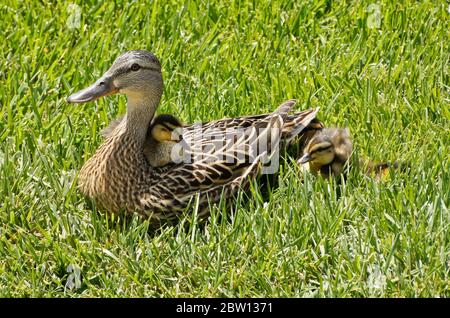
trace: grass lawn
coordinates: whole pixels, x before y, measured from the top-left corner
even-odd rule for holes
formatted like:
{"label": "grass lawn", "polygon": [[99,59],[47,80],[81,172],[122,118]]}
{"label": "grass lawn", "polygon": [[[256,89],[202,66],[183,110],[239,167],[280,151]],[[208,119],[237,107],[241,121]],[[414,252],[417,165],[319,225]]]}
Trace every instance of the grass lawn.
{"label": "grass lawn", "polygon": [[[181,297],[200,296],[299,297],[450,297],[450,133],[450,76],[450,11],[445,1],[366,2],[350,1],[279,1],[255,5],[256,1],[221,1],[199,4],[195,1],[109,2],[75,4],[11,0],[0,5],[0,174],[0,296],[9,297]],[[204,227],[197,224],[193,208],[180,225],[166,227],[149,235],[149,224],[136,217],[123,221],[106,216],[81,196],[74,182],[83,163],[91,156],[102,141],[99,131],[126,109],[125,96],[114,96],[82,105],[67,105],[65,97],[95,81],[121,52],[131,49],[146,49],[155,53],[162,60],[165,89],[159,111],[175,114],[186,123],[268,112],[290,97],[298,99],[297,109],[320,107],[319,118],[328,126],[350,126],[357,155],[379,160],[397,160],[411,164],[409,173],[394,173],[379,183],[353,170],[345,186],[309,176],[302,183],[298,177],[299,170],[289,157],[280,168],[279,185],[265,198],[256,183],[249,200],[239,200],[233,210],[222,205],[213,208],[211,219]]]}

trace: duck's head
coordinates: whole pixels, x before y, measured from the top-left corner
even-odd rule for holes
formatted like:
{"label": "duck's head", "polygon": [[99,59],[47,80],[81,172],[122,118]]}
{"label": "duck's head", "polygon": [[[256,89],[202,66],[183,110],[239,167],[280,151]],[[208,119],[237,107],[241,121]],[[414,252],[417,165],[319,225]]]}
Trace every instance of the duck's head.
{"label": "duck's head", "polygon": [[309,142],[306,147],[304,151],[304,155],[298,160],[298,163],[303,164],[309,162],[310,164],[318,167],[330,164],[335,158],[335,149],[332,141],[330,137],[324,134],[320,134],[313,137]]}
{"label": "duck's head", "polygon": [[154,118],[154,119],[150,128],[150,134],[156,141],[160,142],[169,141],[178,142],[182,140],[182,125],[180,121],[175,117],[171,115],[166,114],[162,114]]}
{"label": "duck's head", "polygon": [[72,95],[66,100],[70,103],[83,103],[95,100],[103,96],[119,93],[126,94],[129,98],[140,99],[149,96],[159,99],[161,97],[163,89],[163,82],[160,62],[153,54],[144,50],[133,50],[125,53],[119,56],[107,72],[92,85]]}

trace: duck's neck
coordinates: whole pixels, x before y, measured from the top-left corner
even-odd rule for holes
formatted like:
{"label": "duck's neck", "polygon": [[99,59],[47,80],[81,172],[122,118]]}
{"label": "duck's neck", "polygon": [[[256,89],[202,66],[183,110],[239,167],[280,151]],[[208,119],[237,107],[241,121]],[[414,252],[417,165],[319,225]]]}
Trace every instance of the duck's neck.
{"label": "duck's neck", "polygon": [[125,135],[126,135],[135,142],[137,147],[143,147],[146,137],[149,124],[154,115],[160,100],[160,96],[128,96],[127,113],[124,121],[125,129]]}

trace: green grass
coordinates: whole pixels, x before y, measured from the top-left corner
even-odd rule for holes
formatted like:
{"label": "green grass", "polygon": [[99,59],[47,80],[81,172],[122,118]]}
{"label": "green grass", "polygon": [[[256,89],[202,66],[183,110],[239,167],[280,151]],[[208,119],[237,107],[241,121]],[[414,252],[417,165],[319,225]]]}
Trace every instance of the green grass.
{"label": "green grass", "polygon": [[[63,3],[14,0],[0,6],[0,108],[0,296],[67,297],[267,296],[272,297],[450,297],[449,127],[450,111],[449,61],[450,57],[450,15],[447,2],[431,1],[377,2],[381,18],[379,28],[369,28],[376,12],[369,9],[370,2],[310,1],[275,1],[255,6],[254,1],[186,2],[167,1],[82,4],[80,26],[70,30],[66,24],[72,11]],[[79,169],[101,143],[100,129],[125,110],[125,98],[121,95],[82,105],[68,105],[64,98],[96,80],[122,51],[141,48],[154,52],[162,60],[165,89],[160,111],[173,113],[187,123],[269,111],[288,98],[298,98],[297,108],[321,107],[319,118],[328,126],[349,126],[354,137],[356,153],[378,160],[397,160],[412,164],[411,172],[394,174],[384,182],[376,182],[354,171],[344,186],[307,176],[303,184],[298,177],[298,170],[290,160],[280,168],[279,185],[266,200],[257,189],[252,191],[250,200],[240,200],[233,212],[223,205],[213,209],[210,221],[204,227],[195,223],[195,210],[180,224],[148,235],[148,223],[136,218],[120,222],[96,210],[81,196],[73,182]],[[79,288],[69,288],[74,281],[69,265],[79,267],[82,279]]]}

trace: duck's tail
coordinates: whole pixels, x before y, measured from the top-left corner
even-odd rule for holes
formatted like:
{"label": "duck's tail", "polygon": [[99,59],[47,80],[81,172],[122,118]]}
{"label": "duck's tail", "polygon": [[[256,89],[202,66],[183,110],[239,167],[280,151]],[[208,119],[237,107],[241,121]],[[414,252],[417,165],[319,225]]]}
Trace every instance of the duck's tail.
{"label": "duck's tail", "polygon": [[280,105],[273,113],[267,115],[266,119],[258,122],[253,126],[256,138],[254,138],[252,142],[249,143],[250,148],[257,149],[257,153],[267,152],[266,155],[270,155],[276,150],[278,149],[281,140],[284,127],[284,123],[289,113],[292,109],[296,102],[296,100],[288,100]]}
{"label": "duck's tail", "polygon": [[310,109],[292,114],[288,115],[284,120],[284,124],[282,132],[282,139],[286,145],[291,145],[294,141],[298,143],[298,136],[301,140],[306,139],[308,135],[313,135],[319,130],[324,128],[323,124],[316,118],[319,108]]}
{"label": "duck's tail", "polygon": [[283,119],[284,121],[288,116],[288,115],[291,111],[293,107],[297,102],[297,100],[293,99],[283,102],[272,114],[276,114],[281,116]]}

